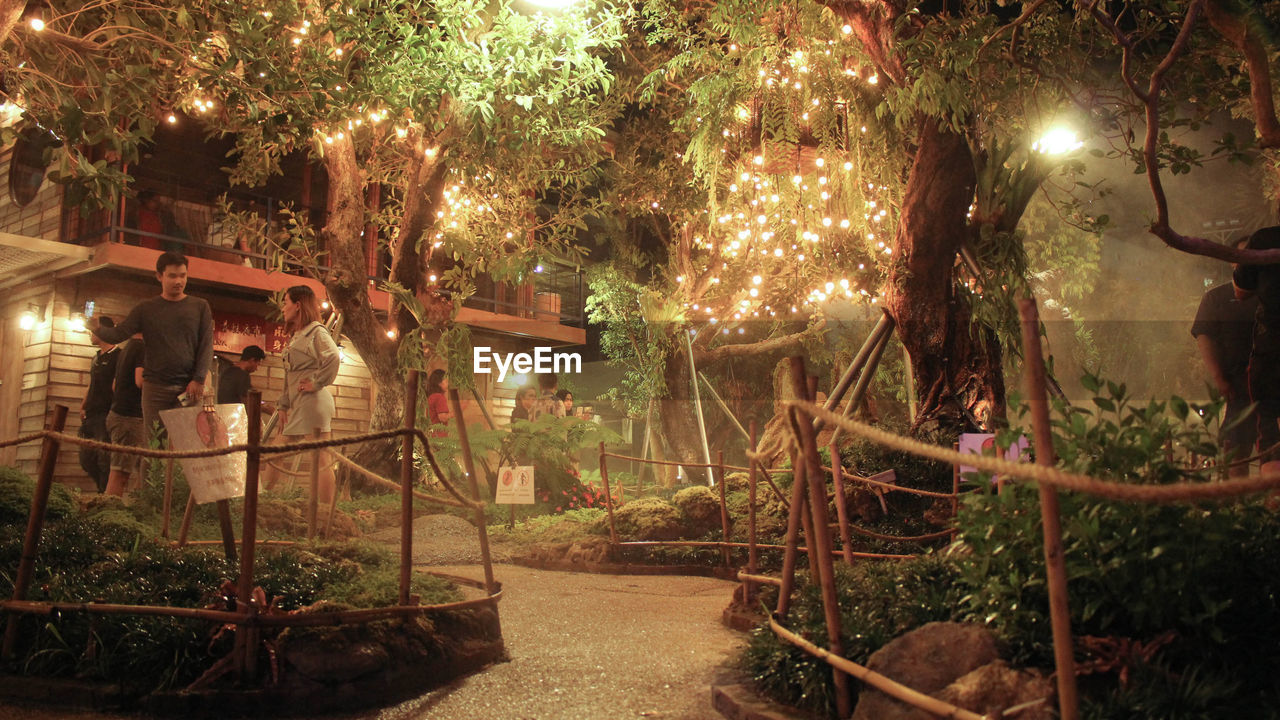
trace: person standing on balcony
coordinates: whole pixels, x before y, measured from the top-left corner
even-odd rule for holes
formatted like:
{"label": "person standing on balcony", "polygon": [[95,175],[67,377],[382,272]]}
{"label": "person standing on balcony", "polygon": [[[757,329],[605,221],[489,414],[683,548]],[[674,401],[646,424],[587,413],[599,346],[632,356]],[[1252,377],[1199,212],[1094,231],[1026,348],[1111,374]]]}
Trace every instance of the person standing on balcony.
{"label": "person standing on balcony", "polygon": [[[286,442],[296,442],[312,437],[316,432],[321,440],[329,438],[336,404],[329,388],[336,378],[341,359],[337,345],[321,321],[321,311],[317,298],[309,286],[299,285],[286,289],[282,310],[286,328],[293,334],[284,354],[285,381],[284,388],[277,405]],[[322,451],[317,498],[319,503],[328,505],[334,501],[335,481],[333,468],[326,451]]]}
{"label": "person standing on balcony", "polygon": [[[112,385],[114,380],[117,361],[120,354],[116,345],[94,337],[98,349],[91,362],[89,384],[80,409],[81,424],[78,436],[102,442],[110,442],[110,436],[107,427],[107,416],[113,401]],[[99,494],[107,488],[110,472],[110,454],[104,451],[81,446],[79,450],[80,465],[94,482]],[[99,322],[109,327],[115,325],[110,317],[102,317]]]}
{"label": "person standing on balcony", "polygon": [[145,434],[152,432],[159,420],[159,411],[183,406],[182,397],[189,403],[198,402],[203,394],[205,378],[211,366],[213,355],[213,324],[209,302],[185,294],[188,275],[188,259],[180,253],[165,252],[156,261],[156,276],[162,287],[161,295],[138,304],[121,323],[110,329],[95,322],[94,335],[109,342],[120,342],[140,332],[146,343],[141,401]]}

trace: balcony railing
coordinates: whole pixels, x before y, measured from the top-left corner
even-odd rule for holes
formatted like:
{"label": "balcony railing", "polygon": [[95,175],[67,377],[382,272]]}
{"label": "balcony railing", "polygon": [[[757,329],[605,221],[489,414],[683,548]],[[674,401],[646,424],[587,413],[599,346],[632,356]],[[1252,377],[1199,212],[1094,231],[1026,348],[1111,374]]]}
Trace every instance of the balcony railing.
{"label": "balcony railing", "polygon": [[[99,217],[106,223],[81,232],[72,242],[87,245],[107,241],[181,252],[188,256],[261,269],[268,269],[269,257],[249,249],[248,243],[223,230],[214,206],[182,200],[172,201],[158,213],[142,208],[138,199],[131,198]],[[508,316],[554,322],[580,328],[584,322],[584,284],[581,270],[565,263],[548,262],[538,266],[520,283],[495,282],[483,274],[476,278],[476,293],[466,299],[462,306]],[[232,206],[239,211],[252,210],[260,215],[265,228],[277,227],[279,202],[271,198],[247,196],[232,199]],[[385,268],[379,266],[380,276],[368,276],[375,283],[385,279]],[[152,212],[157,217],[147,218],[146,212]]]}

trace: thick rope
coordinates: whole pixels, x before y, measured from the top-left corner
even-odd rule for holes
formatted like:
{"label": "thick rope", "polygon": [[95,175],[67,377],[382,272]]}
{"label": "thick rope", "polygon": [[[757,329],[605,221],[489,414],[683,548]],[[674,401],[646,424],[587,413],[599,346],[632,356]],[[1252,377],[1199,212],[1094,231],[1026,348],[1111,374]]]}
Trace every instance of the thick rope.
{"label": "thick rope", "polygon": [[[399,490],[403,488],[400,483],[380,475],[373,471],[340,454],[334,453],[340,463],[368,479],[382,486]],[[415,498],[450,506],[473,508],[479,504],[473,502],[464,504],[452,498],[433,495],[416,490],[411,491]]]}
{"label": "thick rope", "polygon": [[1280,473],[1271,473],[1247,478],[1208,483],[1185,482],[1165,485],[1139,485],[1099,479],[1042,465],[1016,462],[985,456],[967,454],[904,437],[828,411],[815,404],[792,399],[787,405],[880,444],[917,455],[951,464],[964,464],[989,472],[1048,484],[1069,490],[1120,501],[1159,503],[1194,502],[1209,500],[1225,500],[1239,496],[1264,492],[1280,487]]}

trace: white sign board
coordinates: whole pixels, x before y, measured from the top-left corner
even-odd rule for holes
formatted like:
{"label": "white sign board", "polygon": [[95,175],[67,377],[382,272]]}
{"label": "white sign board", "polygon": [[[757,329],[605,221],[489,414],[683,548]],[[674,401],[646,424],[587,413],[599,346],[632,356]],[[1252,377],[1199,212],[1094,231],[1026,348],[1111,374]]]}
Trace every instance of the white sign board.
{"label": "white sign board", "polygon": [[[211,414],[198,407],[187,407],[164,410],[159,413],[174,450],[190,451],[247,443],[247,416],[243,404],[220,404]],[[178,460],[195,501],[200,504],[244,496],[247,454],[238,452],[229,454],[204,458],[186,458]]]}
{"label": "white sign board", "polygon": [[534,504],[534,466],[503,466],[499,470],[495,503],[500,504]]}
{"label": "white sign board", "polygon": [[[996,456],[995,435],[990,433],[962,433],[959,438],[958,449],[960,453],[965,454]],[[1004,454],[1003,459],[1013,462],[1021,462],[1030,445],[1029,441],[1025,436],[1021,436]],[[981,472],[976,467],[965,465],[959,465],[960,474]]]}

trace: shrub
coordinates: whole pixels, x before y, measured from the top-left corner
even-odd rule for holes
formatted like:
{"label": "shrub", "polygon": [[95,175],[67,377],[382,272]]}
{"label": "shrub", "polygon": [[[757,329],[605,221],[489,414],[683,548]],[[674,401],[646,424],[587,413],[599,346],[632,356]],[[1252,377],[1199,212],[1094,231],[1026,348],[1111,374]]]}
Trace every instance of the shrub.
{"label": "shrub", "polygon": [[[17,468],[9,466],[0,466],[0,523],[25,523],[29,517],[36,484],[35,480]],[[58,483],[53,483],[46,509],[46,521],[59,519],[70,515],[76,508],[75,497],[69,489]]]}
{"label": "shrub", "polygon": [[[958,597],[955,587],[955,569],[948,561],[932,555],[900,562],[860,563],[852,567],[837,563],[835,577],[841,612],[841,638],[845,657],[864,664],[870,655],[892,639],[927,622],[952,620]],[[763,691],[780,701],[811,710],[834,712],[834,685],[829,664],[777,638],[766,625],[753,632],[743,659],[745,668]],[[820,589],[804,574],[799,574],[796,597],[784,626],[820,646],[827,647],[827,633]]]}
{"label": "shrub", "polygon": [[670,504],[657,498],[645,498],[625,504],[614,512],[616,528],[622,540],[675,540],[681,538],[684,531],[679,510]]}
{"label": "shrub", "polygon": [[693,486],[679,491],[672,498],[671,502],[680,512],[691,536],[700,537],[715,529],[720,529],[721,524],[719,499],[715,491],[705,486]]}
{"label": "shrub", "polygon": [[[1135,651],[1108,658],[1104,652],[1087,654],[1101,672],[1083,683],[1091,717],[1257,717],[1256,709],[1280,703],[1274,672],[1280,663],[1280,530],[1273,511],[1254,500],[1214,505],[1119,503],[1076,493],[1059,493],[1073,636],[1102,638]],[[1004,494],[967,497],[958,522],[961,540],[971,551],[960,562],[960,576],[966,590],[965,609],[971,618],[989,624],[1009,645],[1015,659],[1051,666],[1052,649],[1037,489],[1017,483],[1007,485]],[[1123,386],[1086,376],[1084,385],[1098,394],[1091,409],[1057,403],[1053,422],[1055,447],[1066,469],[1139,483],[1165,483],[1188,479],[1208,480],[1205,472],[1190,469],[1188,454],[1213,454],[1208,427],[1180,398],[1131,406]],[[1130,683],[1117,682],[1122,673]]]}

